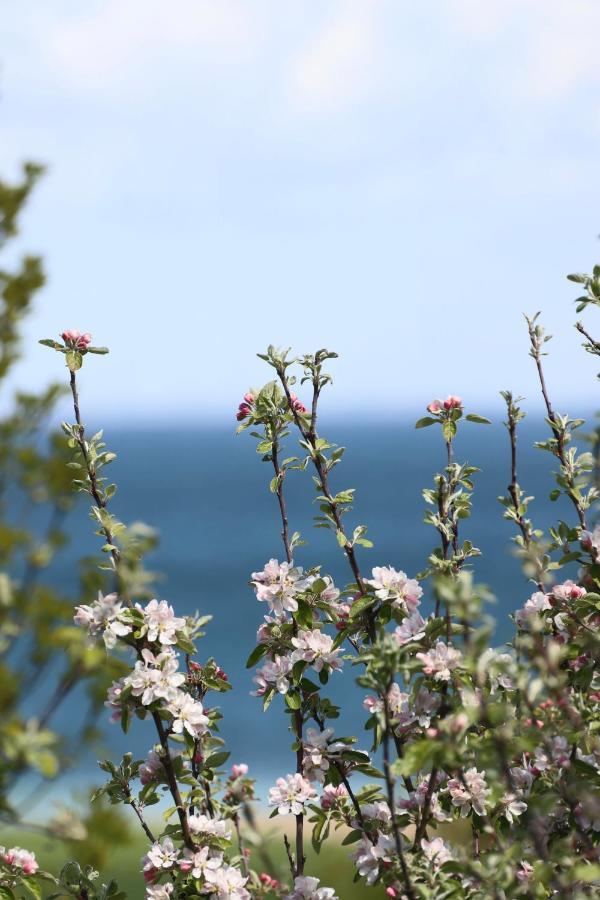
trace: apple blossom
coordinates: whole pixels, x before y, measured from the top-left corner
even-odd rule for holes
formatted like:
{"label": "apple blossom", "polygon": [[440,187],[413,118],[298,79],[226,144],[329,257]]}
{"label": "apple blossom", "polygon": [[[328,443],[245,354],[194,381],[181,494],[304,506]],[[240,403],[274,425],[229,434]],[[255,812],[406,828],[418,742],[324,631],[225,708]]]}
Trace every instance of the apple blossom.
{"label": "apple blossom", "polygon": [[567,602],[567,601],[579,599],[586,594],[586,589],[578,585],[571,580],[568,580],[561,584],[551,587],[551,595],[556,599]]}
{"label": "apple blossom", "polygon": [[485,771],[479,772],[474,766],[464,772],[463,778],[451,778],[446,789],[450,795],[452,804],[460,809],[460,817],[466,817],[472,809],[479,815],[484,815],[486,811],[486,798],[490,791],[487,787],[485,779]]}
{"label": "apple blossom", "polygon": [[286,612],[295,612],[298,608],[296,595],[308,589],[314,579],[303,575],[303,570],[299,567],[294,567],[291,563],[285,562],[280,563],[275,559],[271,559],[262,571],[252,573],[252,581],[258,601],[267,602],[274,614],[281,616]]}
{"label": "apple blossom", "polygon": [[225,820],[214,817],[210,817],[203,814],[197,814],[193,815],[189,815],[188,819],[190,830],[194,835],[201,835],[212,836],[229,840],[231,836],[231,828]]}
{"label": "apple blossom", "polygon": [[292,814],[297,815],[303,814],[306,803],[316,797],[317,793],[308,780],[298,773],[294,773],[277,779],[275,786],[269,789],[269,805],[275,807],[280,815]]}
{"label": "apple blossom", "polygon": [[416,658],[421,660],[424,673],[429,676],[433,676],[433,680],[447,682],[450,680],[452,671],[460,665],[462,661],[462,654],[451,645],[438,641],[434,648],[426,652],[420,652],[416,654]]}
{"label": "apple blossom", "polygon": [[170,882],[158,885],[148,885],[146,888],[146,900],[170,900],[174,890],[174,885]]}
{"label": "apple blossom", "polygon": [[342,648],[333,649],[333,640],[329,635],[317,630],[299,630],[297,637],[292,637],[292,643],[296,649],[293,653],[291,658],[293,663],[303,660],[309,663],[315,671],[319,672],[326,666],[333,670],[341,670],[343,663],[338,658]]}
{"label": "apple blossom", "polygon": [[262,667],[258,669],[253,679],[258,686],[256,691],[252,692],[254,696],[262,696],[270,689],[275,688],[280,694],[286,694],[289,688],[290,684],[288,677],[291,672],[292,666],[292,660],[286,656],[280,656],[276,655],[273,660],[266,662]]}
{"label": "apple blossom", "polygon": [[367,885],[373,885],[379,876],[382,863],[389,863],[395,852],[393,841],[389,836],[381,834],[378,838],[377,843],[373,844],[368,838],[362,838],[359,842],[356,849],[351,856],[360,876],[365,877]]}
{"label": "apple blossom", "polygon": [[33,875],[38,871],[39,865],[35,857],[35,853],[19,847],[15,847],[8,849],[0,846],[0,860],[12,868],[19,871],[28,876]]}
{"label": "apple blossom", "polygon": [[66,345],[72,348],[80,350],[86,350],[92,339],[92,335],[87,332],[82,334],[79,330],[73,329],[63,331],[60,335]]}
{"label": "apple blossom", "polygon": [[330,767],[330,757],[346,749],[346,744],[332,740],[334,732],[333,728],[327,728],[321,732],[312,728],[308,728],[303,743],[303,775],[310,781],[323,782],[326,774]]}
{"label": "apple blossom", "polygon": [[144,871],[151,870],[171,869],[179,857],[179,851],[175,846],[171,838],[166,837],[159,841],[155,842],[142,860],[142,867]]}
{"label": "apple blossom", "polygon": [[416,579],[409,579],[403,571],[397,571],[389,566],[384,567],[376,567],[372,569],[372,579],[366,579],[366,583],[375,589],[375,596],[382,601],[391,601],[393,607],[404,610],[409,614],[413,613],[419,605],[423,592]]}
{"label": "apple blossom", "polygon": [[344,803],[348,797],[348,791],[344,784],[336,786],[330,784],[324,786],[320,800],[320,804],[323,809],[327,810]]}
{"label": "apple blossom", "polygon": [[137,608],[143,611],[144,619],[144,628],[148,641],[153,642],[157,641],[164,645],[172,645],[177,643],[179,633],[186,628],[186,619],[175,616],[173,608],[164,600],[159,601],[153,598],[143,609],[138,603]]}
{"label": "apple blossom", "polygon": [[114,647],[118,637],[124,637],[132,632],[132,625],[121,620],[125,611],[116,593],[104,595],[98,590],[98,599],[90,605],[81,605],[77,607],[74,619],[75,624],[87,628],[89,635],[93,638],[102,637],[106,646],[109,650]]}
{"label": "apple blossom", "polygon": [[424,855],[428,862],[432,863],[436,869],[453,858],[453,854],[451,849],[445,841],[440,837],[436,837],[429,841],[423,838],[420,843]]}
{"label": "apple blossom", "polygon": [[408,643],[422,639],[425,635],[426,620],[424,620],[418,611],[416,611],[405,618],[401,624],[395,629],[394,633],[397,641],[400,646],[404,646]]}
{"label": "apple blossom", "polygon": [[150,650],[144,648],[141,652],[142,660],[137,661],[133,671],[125,680],[125,684],[131,687],[132,696],[140,698],[142,705],[147,706],[159,699],[169,701],[174,700],[178,693],[179,686],[185,682],[185,675],[178,671],[179,666],[177,656],[170,650],[166,650],[155,656]]}
{"label": "apple blossom", "polygon": [[207,889],[209,889],[212,897],[216,900],[250,900],[251,896],[248,890],[244,887],[247,882],[247,877],[243,877],[239,870],[232,866],[224,865],[215,869],[207,869],[205,873],[205,878]]}
{"label": "apple blossom", "polygon": [[190,874],[197,879],[206,877],[207,872],[216,870],[222,866],[223,862],[223,857],[221,853],[215,853],[207,846],[203,846],[198,850],[192,851],[187,848],[184,848],[183,857],[178,860],[178,865],[183,873]]}
{"label": "apple blossom", "polygon": [[533,593],[521,609],[515,613],[515,622],[521,628],[526,629],[531,618],[538,614],[551,609],[551,605],[548,598],[548,595],[540,591]]}
{"label": "apple blossom", "polygon": [[319,887],[320,882],[318,878],[307,876],[299,876],[295,878],[293,890],[282,899],[285,900],[339,900],[333,888],[325,888]]}
{"label": "apple blossom", "polygon": [[173,717],[172,729],[178,735],[185,731],[193,737],[198,738],[207,731],[209,721],[204,712],[202,703],[183,691],[179,691],[169,698],[167,709]]}

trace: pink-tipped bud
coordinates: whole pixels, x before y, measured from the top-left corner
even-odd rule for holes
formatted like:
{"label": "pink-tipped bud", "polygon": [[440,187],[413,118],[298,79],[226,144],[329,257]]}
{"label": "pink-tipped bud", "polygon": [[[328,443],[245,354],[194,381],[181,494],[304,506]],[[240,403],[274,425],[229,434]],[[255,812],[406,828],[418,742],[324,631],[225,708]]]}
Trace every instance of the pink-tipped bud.
{"label": "pink-tipped bud", "polygon": [[299,400],[295,394],[291,394],[291,404],[293,409],[300,414],[306,414],[307,410],[303,403]]}
{"label": "pink-tipped bud", "polygon": [[444,402],[444,409],[448,410],[456,408],[460,408],[462,406],[462,402],[461,398],[455,395],[449,395]]}
{"label": "pink-tipped bud", "polygon": [[239,405],[238,410],[236,414],[236,420],[241,421],[249,416],[251,411],[250,407],[246,404],[243,403]]}
{"label": "pink-tipped bud", "polygon": [[146,883],[152,883],[156,878],[158,874],[158,869],[154,868],[155,867],[151,867],[144,870],[143,875],[144,879]]}
{"label": "pink-tipped bud", "polygon": [[251,405],[255,402],[255,398],[253,394],[250,392],[248,392],[244,395],[243,400],[244,400],[246,404]]}
{"label": "pink-tipped bud", "polygon": [[388,887],[387,889],[386,887],[386,896],[393,898],[397,898],[399,896],[396,890],[392,887]]}
{"label": "pink-tipped bud", "polygon": [[92,334],[86,331],[78,340],[76,345],[80,348],[86,348],[90,343],[92,339]]}
{"label": "pink-tipped bud", "polygon": [[195,754],[193,759],[194,763],[201,766],[204,760],[203,754],[199,751],[198,750]]}
{"label": "pink-tipped bud", "polygon": [[233,778],[246,777],[249,768],[247,764],[241,763],[232,765],[231,770],[231,775]]}
{"label": "pink-tipped bud", "polygon": [[442,409],[442,405],[441,401],[437,400],[433,400],[427,407],[427,411],[432,414],[436,415],[440,413]]}

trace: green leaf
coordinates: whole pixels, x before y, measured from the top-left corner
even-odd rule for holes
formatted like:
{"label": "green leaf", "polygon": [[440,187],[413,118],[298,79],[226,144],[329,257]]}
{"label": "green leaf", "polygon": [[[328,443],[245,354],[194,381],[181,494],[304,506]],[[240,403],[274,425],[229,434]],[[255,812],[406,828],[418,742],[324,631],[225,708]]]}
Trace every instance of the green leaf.
{"label": "green leaf", "polygon": [[249,656],[246,664],[246,668],[251,668],[255,666],[262,658],[268,651],[268,646],[265,642],[265,644],[260,644],[256,646]]}
{"label": "green leaf", "polygon": [[415,429],[419,429],[431,426],[432,425],[437,424],[439,420],[431,417],[423,417],[418,420],[415,424]]}
{"label": "green leaf", "polygon": [[87,352],[98,355],[104,355],[109,353],[109,349],[106,347],[87,346]]}
{"label": "green leaf", "polygon": [[52,339],[39,339],[39,344],[49,347],[56,350],[63,350],[64,346],[56,341]]}
{"label": "green leaf", "polygon": [[71,372],[75,372],[81,368],[83,359],[82,355],[79,351],[75,350],[68,350],[66,353],[66,360],[68,368]]}
{"label": "green leaf", "polygon": [[491,421],[485,417],[475,414],[470,413],[465,416],[466,420],[474,423],[481,424],[491,424]]}
{"label": "green leaf", "polygon": [[22,878],[21,881],[22,886],[37,900],[41,900],[42,896],[42,892],[41,887],[34,879],[30,878]]}
{"label": "green leaf", "polygon": [[295,691],[290,691],[285,694],[285,702],[288,707],[293,710],[299,710],[302,704],[302,699],[299,693]]}
{"label": "green leaf", "polygon": [[212,754],[205,762],[203,767],[213,768],[217,768],[224,764],[230,757],[230,753],[226,751],[222,751]]}

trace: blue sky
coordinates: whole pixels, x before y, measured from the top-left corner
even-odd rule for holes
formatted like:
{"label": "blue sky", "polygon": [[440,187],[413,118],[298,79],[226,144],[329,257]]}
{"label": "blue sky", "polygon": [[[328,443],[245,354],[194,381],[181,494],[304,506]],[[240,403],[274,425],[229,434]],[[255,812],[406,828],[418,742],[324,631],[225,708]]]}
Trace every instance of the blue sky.
{"label": "blue sky", "polygon": [[[21,0],[3,9],[0,117],[0,167],[4,177],[13,176],[24,157],[45,161],[50,169],[25,218],[22,247],[44,253],[50,278],[27,328],[27,345],[17,382],[35,388],[57,373],[60,359],[34,342],[70,326],[90,331],[113,351],[109,358],[91,360],[83,374],[86,406],[98,415],[149,419],[228,417],[247,388],[268,378],[254,354],[271,342],[304,351],[327,345],[341,354],[329,408],[350,415],[353,409],[394,415],[423,406],[432,396],[459,392],[473,407],[492,409],[499,389],[509,387],[538,402],[521,312],[542,309],[553,340],[547,373],[556,401],[574,412],[595,402],[597,362],[579,349],[568,271],[587,270],[599,259],[600,105],[600,5],[594,0],[442,0],[416,3],[402,0],[84,0],[80,2]],[[584,315],[596,332],[593,310]]]}

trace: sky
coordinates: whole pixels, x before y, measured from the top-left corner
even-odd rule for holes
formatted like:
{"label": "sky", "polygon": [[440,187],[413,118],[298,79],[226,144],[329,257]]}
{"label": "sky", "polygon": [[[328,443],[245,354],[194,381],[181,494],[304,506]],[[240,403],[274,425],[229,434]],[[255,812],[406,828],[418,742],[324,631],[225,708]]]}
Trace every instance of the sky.
{"label": "sky", "polygon": [[[595,0],[228,0],[52,0],[21,0],[3,6],[0,34],[0,172],[5,179],[15,177],[24,158],[45,162],[49,169],[26,214],[17,250],[43,253],[49,279],[25,328],[24,355],[12,384],[35,390],[62,373],[60,357],[35,343],[68,327],[90,332],[112,355],[89,358],[81,377],[83,403],[96,416],[145,421],[229,419],[247,387],[267,382],[271,374],[254,355],[271,343],[304,353],[324,346],[337,351],[334,389],[325,402],[330,414],[399,416],[422,407],[434,396],[459,393],[471,409],[496,410],[499,390],[509,387],[538,409],[538,393],[522,313],[540,310],[553,339],[547,363],[550,391],[561,409],[575,414],[595,403],[597,361],[582,350],[574,328],[576,287],[565,280],[567,272],[588,271],[600,258],[598,200],[600,181],[600,4]],[[594,309],[582,315],[594,333]]]}

